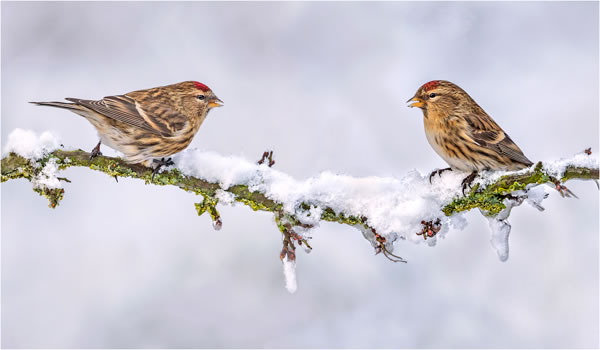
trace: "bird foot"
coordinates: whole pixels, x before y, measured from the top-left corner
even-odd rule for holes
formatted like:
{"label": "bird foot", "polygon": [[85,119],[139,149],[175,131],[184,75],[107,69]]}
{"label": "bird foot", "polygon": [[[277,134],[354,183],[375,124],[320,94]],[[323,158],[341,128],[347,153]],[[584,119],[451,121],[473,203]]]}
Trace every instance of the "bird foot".
{"label": "bird foot", "polygon": [[90,161],[94,158],[103,154],[100,151],[101,141],[99,141],[97,145],[94,147],[90,153],[89,161],[90,159]]}
{"label": "bird foot", "polygon": [[463,179],[461,183],[462,187],[462,192],[466,197],[465,190],[467,187],[471,187],[472,182],[473,182],[477,175],[477,171],[473,171],[472,173]]}
{"label": "bird foot", "polygon": [[452,171],[452,168],[448,167],[449,168],[438,169],[431,172],[429,176],[429,181],[431,185],[432,181],[432,177],[437,174],[437,175],[441,177],[441,174],[446,171]]}
{"label": "bird foot", "polygon": [[155,160],[152,162],[156,164],[156,166],[153,170],[151,180],[151,182],[153,182],[154,176],[158,173],[160,169],[164,166],[168,167],[168,166],[176,164],[172,161],[172,158],[169,158],[165,160],[165,158],[161,158],[161,160]]}

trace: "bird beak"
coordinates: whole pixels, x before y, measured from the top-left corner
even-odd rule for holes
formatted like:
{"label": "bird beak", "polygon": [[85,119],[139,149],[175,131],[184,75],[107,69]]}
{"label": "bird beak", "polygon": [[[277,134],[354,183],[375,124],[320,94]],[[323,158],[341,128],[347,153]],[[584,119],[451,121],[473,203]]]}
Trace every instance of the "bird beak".
{"label": "bird beak", "polygon": [[408,106],[410,107],[414,107],[423,108],[425,104],[424,103],[420,98],[414,97],[407,101],[407,103],[412,102],[414,102]]}
{"label": "bird beak", "polygon": [[219,98],[215,97],[209,101],[208,106],[209,108],[220,107],[224,105],[224,104]]}

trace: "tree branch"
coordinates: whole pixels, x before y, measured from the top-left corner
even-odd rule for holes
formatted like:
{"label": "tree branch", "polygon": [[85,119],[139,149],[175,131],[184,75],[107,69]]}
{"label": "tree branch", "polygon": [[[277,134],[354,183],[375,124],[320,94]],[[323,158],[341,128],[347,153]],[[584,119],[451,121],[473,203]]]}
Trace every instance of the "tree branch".
{"label": "tree branch", "polygon": [[[284,211],[284,204],[269,198],[265,194],[258,191],[251,191],[247,185],[235,185],[225,188],[218,183],[186,175],[176,168],[156,174],[151,184],[157,185],[170,185],[204,196],[203,201],[195,204],[199,216],[207,211],[211,216],[215,229],[220,229],[222,222],[216,207],[223,193],[229,193],[234,201],[248,206],[254,210],[274,212],[277,225],[283,235],[282,259],[295,260],[295,244],[310,248],[308,241],[310,237],[302,233],[315,225],[307,224],[295,214]],[[23,178],[33,183],[35,191],[48,198],[50,208],[55,208],[63,197],[64,191],[61,186],[49,186],[39,179],[49,167],[61,170],[71,167],[85,167],[105,173],[112,177],[128,177],[144,180],[146,184],[150,184],[153,170],[138,164],[129,164],[119,158],[99,156],[90,161],[90,153],[80,150],[67,151],[58,149],[37,160],[30,160],[14,153],[8,155],[1,160],[1,181]],[[486,186],[476,184],[467,195],[455,197],[441,209],[446,216],[452,216],[458,213],[478,208],[488,216],[495,217],[506,208],[507,199],[517,199],[511,194],[517,191],[522,192],[540,184],[554,183],[560,191],[559,183],[540,162],[533,169],[505,175]],[[392,253],[396,235],[382,235],[369,225],[369,218],[357,213],[336,212],[332,207],[320,205],[320,220],[345,224],[358,228],[371,243],[378,253],[382,253],[392,261],[404,261]],[[600,177],[598,167],[567,166],[560,180],[562,182],[573,179],[596,180]],[[434,236],[440,230],[442,223],[438,220],[422,221],[423,231],[414,233],[424,239]],[[312,203],[304,202],[299,205],[299,209],[308,212],[319,205]],[[64,178],[59,178],[54,175],[54,179],[71,182]],[[273,162],[270,154],[269,163]]]}

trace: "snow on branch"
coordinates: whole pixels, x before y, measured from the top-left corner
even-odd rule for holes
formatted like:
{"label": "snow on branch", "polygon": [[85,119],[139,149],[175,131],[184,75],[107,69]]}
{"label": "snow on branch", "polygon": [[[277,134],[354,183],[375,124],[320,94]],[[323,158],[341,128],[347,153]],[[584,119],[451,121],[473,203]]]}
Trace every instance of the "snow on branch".
{"label": "snow on branch", "polygon": [[467,174],[456,171],[446,172],[429,180],[429,175],[413,170],[401,177],[367,177],[359,178],[326,171],[305,180],[298,180],[269,166],[273,164],[273,153],[266,152],[258,163],[235,156],[223,156],[211,151],[188,149],[173,157],[174,165],[157,174],[152,181],[152,169],[136,164],[129,164],[118,158],[99,156],[90,161],[90,153],[81,150],[65,149],[47,131],[38,137],[34,132],[16,129],[9,135],[1,163],[2,182],[23,177],[31,182],[34,190],[49,199],[50,207],[55,208],[64,196],[63,182],[71,182],[65,178],[57,177],[60,171],[72,166],[84,167],[103,172],[115,178],[126,177],[141,179],[147,184],[176,186],[184,190],[202,195],[203,200],[195,205],[199,215],[208,212],[213,221],[213,227],[218,230],[224,224],[216,206],[240,203],[256,210],[273,212],[276,225],[283,234],[283,246],[280,256],[284,264],[288,290],[294,291],[296,287],[294,271],[297,245],[311,251],[309,232],[318,226],[320,221],[336,222],[356,227],[377,251],[391,260],[405,262],[402,258],[393,254],[394,244],[399,239],[435,245],[437,239],[445,236],[450,227],[461,229],[468,224],[462,214],[477,207],[488,219],[492,234],[491,242],[502,261],[508,259],[508,235],[511,227],[507,220],[512,208],[526,202],[541,210],[541,203],[548,195],[541,184],[549,184],[564,195],[571,192],[561,183],[571,179],[598,180],[598,160],[589,149],[570,158],[547,162],[541,162],[517,172],[481,172],[466,196],[462,193],[461,182]]}

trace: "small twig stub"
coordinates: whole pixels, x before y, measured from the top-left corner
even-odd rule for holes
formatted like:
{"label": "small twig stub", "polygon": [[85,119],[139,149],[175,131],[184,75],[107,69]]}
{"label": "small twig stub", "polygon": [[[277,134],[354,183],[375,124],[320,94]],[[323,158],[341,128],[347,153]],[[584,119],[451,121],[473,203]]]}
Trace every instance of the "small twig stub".
{"label": "small twig stub", "polygon": [[425,240],[429,237],[433,237],[434,236],[441,230],[442,226],[439,218],[434,221],[433,220],[427,221],[424,220],[420,222],[423,226],[422,231],[418,232],[417,231],[417,235],[422,235]]}
{"label": "small twig stub", "polygon": [[259,164],[259,165],[265,163],[265,161],[269,161],[267,163],[268,167],[272,167],[275,163],[275,162],[273,159],[273,152],[272,150],[270,151],[265,151],[262,156],[260,160],[256,163]]}

